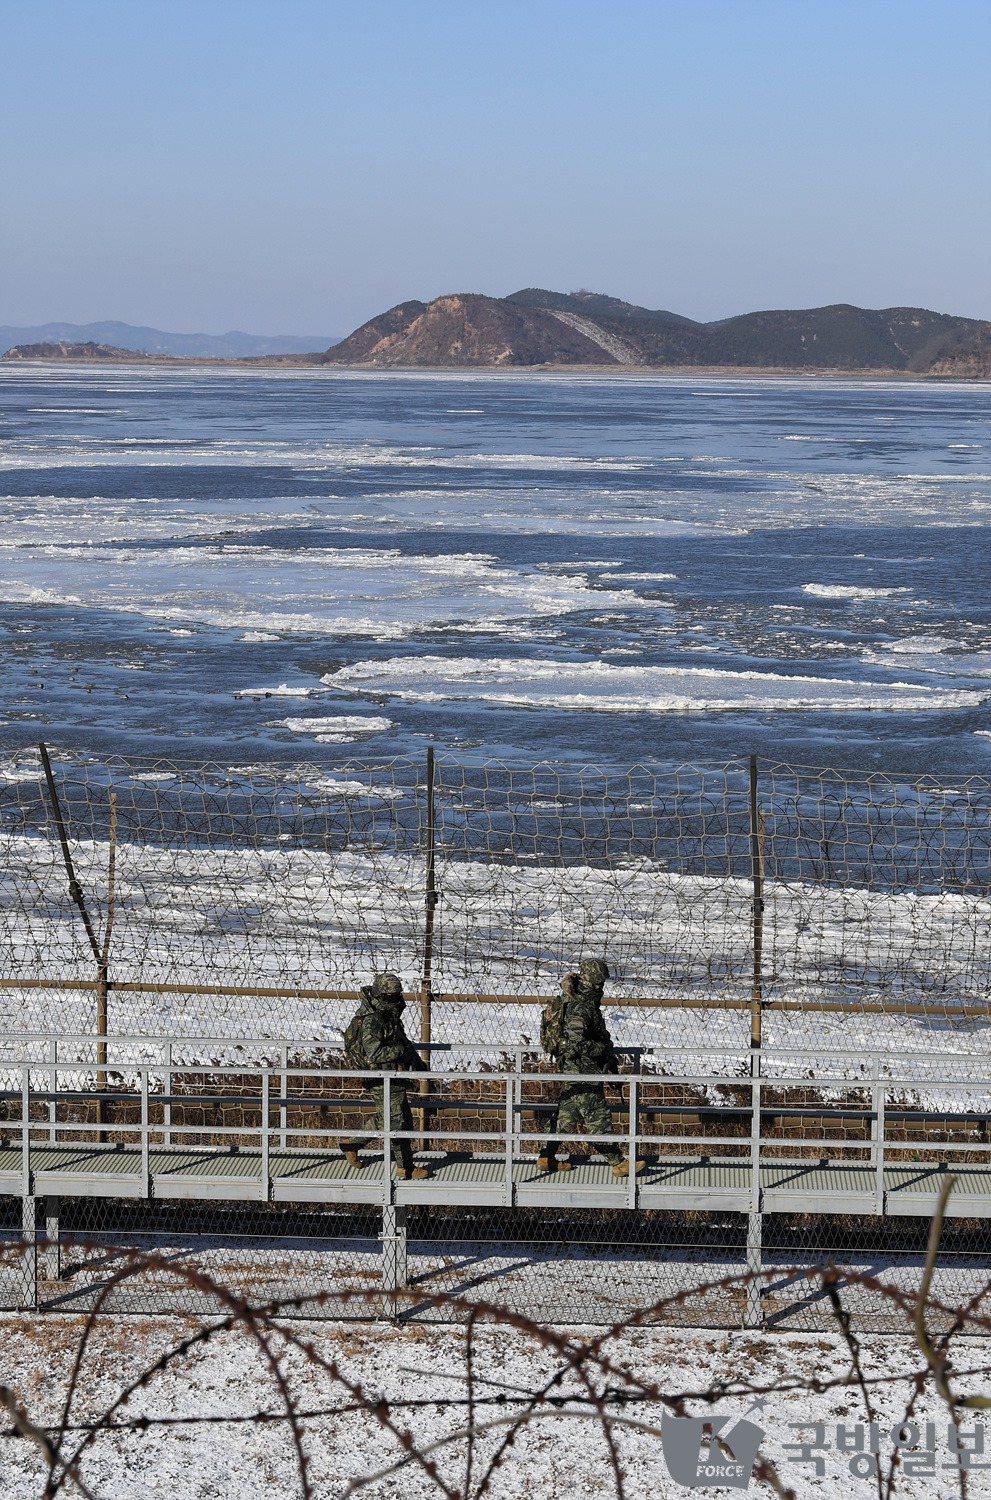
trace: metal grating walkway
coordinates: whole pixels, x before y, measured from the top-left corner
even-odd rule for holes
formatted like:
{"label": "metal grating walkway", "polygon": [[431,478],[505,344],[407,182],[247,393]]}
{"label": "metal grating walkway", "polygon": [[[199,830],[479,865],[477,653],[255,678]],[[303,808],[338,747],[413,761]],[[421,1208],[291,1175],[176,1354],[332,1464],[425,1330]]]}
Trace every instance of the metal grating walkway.
{"label": "metal grating walkway", "polygon": [[[933,1212],[949,1166],[936,1162],[885,1166],[879,1174],[873,1166],[800,1161],[762,1162],[756,1181],[749,1162],[671,1159],[649,1162],[634,1184],[615,1176],[607,1162],[586,1161],[567,1173],[539,1172],[532,1157],[513,1158],[510,1176],[504,1154],[421,1154],[416,1160],[431,1173],[424,1181],[383,1181],[382,1156],[371,1156],[361,1170],[352,1169],[338,1151],[272,1151],[265,1173],[262,1152],[243,1149],[150,1147],[146,1153],[131,1145],[33,1144],[29,1156],[29,1181],[25,1181],[23,1152],[19,1146],[0,1150],[0,1195],[284,1202],[379,1205],[387,1195],[398,1205],[454,1205],[592,1208],[629,1206],[632,1196],[639,1208],[659,1210],[876,1214],[924,1216]],[[947,1210],[952,1216],[991,1218],[991,1168],[964,1166],[955,1169],[956,1185]]]}
{"label": "metal grating walkway", "polygon": [[[66,1238],[59,1223],[104,1213],[121,1227],[99,1241],[110,1256],[142,1234],[128,1225],[156,1203],[185,1204],[214,1255],[224,1256],[225,1225],[239,1205],[266,1204],[266,1233],[250,1249],[250,1278],[275,1286],[282,1265],[301,1253],[275,1225],[340,1207],[342,1219],[372,1222],[378,1248],[360,1274],[384,1291],[410,1286],[408,1227],[430,1217],[406,1210],[452,1209],[459,1225],[493,1213],[506,1244],[529,1224],[582,1252],[602,1210],[618,1226],[634,1211],[658,1216],[609,1246],[609,1302],[632,1273],[629,1251],[642,1243],[654,1269],[668,1258],[656,1253],[663,1224],[673,1227],[676,1260],[697,1264],[681,1240],[705,1217],[705,1254],[743,1264],[752,1277],[736,1311],[745,1325],[758,1326],[779,1293],[759,1281],[780,1251],[764,1252],[765,1216],[773,1215],[790,1245],[807,1232],[813,1258],[829,1246],[828,1220],[856,1238],[866,1221],[898,1220],[907,1235],[933,1216],[949,1174],[955,1180],[946,1211],[964,1234],[967,1220],[991,1221],[991,1092],[984,1059],[962,1052],[871,1054],[838,1052],[826,1059],[767,1049],[759,1053],[711,1050],[703,1060],[674,1047],[605,1082],[610,1092],[610,1146],[647,1161],[640,1176],[617,1177],[598,1153],[608,1139],[555,1129],[558,1090],[574,1076],[535,1072],[519,1048],[508,1066],[434,1067],[427,1076],[382,1075],[384,1120],[397,1082],[408,1091],[414,1112],[425,1110],[413,1129],[374,1128],[367,1084],[358,1070],[291,1064],[292,1044],[261,1039],[220,1047],[197,1044],[207,1056],[178,1064],[172,1047],[192,1052],[194,1043],[154,1038],[11,1037],[6,1042],[18,1059],[0,1062],[0,1199],[20,1200],[21,1230],[8,1277],[10,1306],[38,1307],[61,1280]],[[392,1166],[401,1141],[428,1174],[422,1180],[398,1179]],[[538,1171],[537,1152],[550,1139],[571,1162],[571,1171]],[[355,1133],[372,1143],[356,1169],[349,1164],[340,1145]],[[546,1272],[548,1298],[559,1292],[551,1268]]]}

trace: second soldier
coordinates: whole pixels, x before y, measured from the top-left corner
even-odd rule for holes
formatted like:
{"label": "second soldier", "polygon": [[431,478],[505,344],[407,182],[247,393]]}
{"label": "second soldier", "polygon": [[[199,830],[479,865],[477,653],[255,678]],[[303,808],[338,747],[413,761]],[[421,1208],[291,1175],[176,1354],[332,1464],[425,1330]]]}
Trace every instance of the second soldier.
{"label": "second soldier", "polygon": [[[564,977],[560,995],[545,1008],[541,1029],[541,1043],[559,1072],[591,1075],[616,1074],[619,1070],[617,1054],[600,1006],[609,971],[604,959],[585,959],[580,965],[578,974]],[[589,1134],[599,1136],[612,1134],[612,1120],[603,1082],[585,1079],[562,1085],[553,1133],[574,1134],[582,1123]],[[600,1140],[593,1148],[605,1156],[617,1176],[628,1176],[629,1167],[618,1144]],[[570,1171],[572,1162],[557,1161],[558,1143],[551,1142],[542,1150],[537,1163],[539,1170]]]}

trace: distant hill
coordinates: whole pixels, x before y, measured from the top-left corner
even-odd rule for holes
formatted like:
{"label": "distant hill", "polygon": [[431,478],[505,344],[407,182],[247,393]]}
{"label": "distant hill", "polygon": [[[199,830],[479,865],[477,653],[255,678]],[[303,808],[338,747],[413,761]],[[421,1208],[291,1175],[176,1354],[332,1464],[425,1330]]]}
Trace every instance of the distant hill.
{"label": "distant hill", "polygon": [[986,373],[991,323],[914,308],[863,309],[845,303],[807,310],[770,310],[704,324],[668,311],[642,308],[602,294],[585,291],[562,293],[529,287],[502,299],[472,293],[443,296],[429,303],[407,301],[371,320],[323,354],[321,363],[394,367],[515,367],[547,364],[722,367],[755,369],[878,371],[971,375]]}
{"label": "distant hill", "polygon": [[93,342],[71,343],[62,341],[15,345],[10,348],[1,356],[4,362],[20,360],[65,360],[75,362],[83,361],[142,362],[155,361],[156,355]]}
{"label": "distant hill", "polygon": [[239,358],[291,354],[320,353],[338,341],[325,336],[255,335],[234,331],[220,335],[175,333],[113,321],[84,324],[55,323],[26,327],[0,326],[0,354],[16,345],[49,344],[93,344],[110,346],[118,349],[181,357]]}
{"label": "distant hill", "polygon": [[600,336],[591,336],[550,312],[476,294],[457,294],[427,303],[407,302],[370,321],[324,355],[324,362],[404,366],[472,366],[615,362],[612,355],[605,356]]}

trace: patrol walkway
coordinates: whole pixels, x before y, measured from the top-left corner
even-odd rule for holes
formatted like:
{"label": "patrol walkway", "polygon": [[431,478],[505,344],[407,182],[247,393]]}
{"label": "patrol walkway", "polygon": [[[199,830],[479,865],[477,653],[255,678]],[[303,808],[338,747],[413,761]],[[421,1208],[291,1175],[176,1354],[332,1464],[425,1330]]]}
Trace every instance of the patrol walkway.
{"label": "patrol walkway", "polygon": [[[746,1216],[748,1266],[760,1270],[763,1214],[931,1216],[949,1171],[957,1177],[948,1212],[956,1217],[991,1218],[991,1096],[980,1060],[962,1054],[836,1055],[810,1069],[810,1059],[779,1051],[711,1053],[703,1070],[686,1052],[659,1047],[633,1056],[636,1072],[604,1080],[612,1097],[614,1136],[645,1169],[622,1179],[594,1155],[575,1158],[573,1171],[540,1171],[537,1158],[562,1075],[534,1073],[534,1054],[518,1048],[501,1071],[476,1065],[462,1069],[436,1066],[445,1049],[432,1048],[432,1070],[409,1078],[410,1103],[425,1110],[410,1137],[426,1179],[403,1180],[392,1162],[396,1133],[359,1128],[382,1143],[354,1169],[339,1147],[365,1106],[355,1094],[369,1072],[295,1064],[291,1059],[316,1054],[326,1043],[257,1040],[112,1038],[97,1059],[92,1037],[4,1037],[0,1062],[0,1196],[23,1201],[23,1228],[31,1236],[44,1213],[47,1236],[57,1242],[59,1198],[376,1205],[382,1212],[383,1285],[402,1286],[405,1278],[405,1209],[415,1206],[722,1212]],[[595,1137],[560,1137],[562,1155],[578,1140],[594,1153]],[[199,1057],[238,1056],[237,1064],[184,1060]],[[319,1124],[326,1110],[335,1111],[334,1129]],[[381,1075],[388,1098],[398,1075]],[[233,1108],[237,1123],[221,1123]]]}
{"label": "patrol walkway", "polygon": [[[606,1209],[633,1207],[645,1210],[752,1212],[755,1182],[750,1162],[675,1161],[649,1160],[633,1184],[617,1179],[608,1164],[588,1160],[566,1174],[540,1171],[532,1157],[514,1159],[510,1169],[494,1154],[453,1153],[444,1157],[418,1152],[417,1164],[430,1167],[427,1181],[402,1181],[383,1174],[381,1157],[354,1171],[335,1150],[272,1152],[266,1167],[261,1151],[219,1147],[190,1149],[117,1145],[60,1144],[0,1149],[0,1196],[341,1204]],[[951,1167],[950,1161],[876,1167],[824,1162],[761,1162],[756,1181],[758,1207],[761,1212],[914,1216],[932,1215],[947,1173],[953,1169],[956,1183],[948,1211],[953,1216],[991,1218],[991,1167]]]}

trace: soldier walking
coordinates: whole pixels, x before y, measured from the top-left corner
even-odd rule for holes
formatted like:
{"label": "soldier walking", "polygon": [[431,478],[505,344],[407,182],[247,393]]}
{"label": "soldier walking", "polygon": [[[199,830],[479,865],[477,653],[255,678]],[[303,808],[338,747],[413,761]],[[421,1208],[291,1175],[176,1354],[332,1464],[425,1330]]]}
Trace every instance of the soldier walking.
{"label": "soldier walking", "polygon": [[[401,1017],[406,1004],[400,978],[389,971],[375,975],[370,985],[361,989],[361,1003],[345,1032],[345,1056],[349,1067],[383,1070],[422,1071],[426,1067],[404,1031]],[[408,1097],[409,1080],[390,1080],[390,1131],[413,1131],[413,1120]],[[425,1167],[414,1167],[411,1139],[394,1139],[393,1146],[397,1178],[425,1179],[429,1174]],[[375,1104],[372,1129],[385,1130],[384,1080],[369,1077],[363,1081]],[[342,1147],[350,1167],[361,1168],[358,1152],[371,1144],[368,1138],[353,1138]]]}
{"label": "soldier walking", "polygon": [[[561,994],[544,1009],[541,1026],[541,1044],[559,1072],[581,1074],[618,1074],[618,1057],[601,1010],[604,982],[610,977],[605,959],[586,959],[580,964],[578,975],[567,975],[562,982]],[[562,1085],[553,1131],[557,1133],[574,1133],[582,1122],[590,1135],[604,1135],[612,1133],[612,1120],[603,1082],[584,1081]],[[629,1176],[629,1166],[618,1144],[599,1142],[594,1149],[604,1154],[616,1176]],[[538,1170],[571,1171],[571,1162],[557,1161],[558,1142],[549,1142],[537,1159]],[[643,1162],[636,1161],[636,1171],[642,1170]]]}

